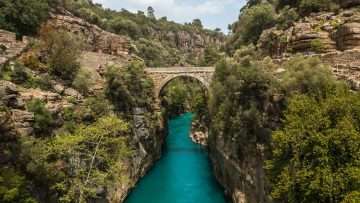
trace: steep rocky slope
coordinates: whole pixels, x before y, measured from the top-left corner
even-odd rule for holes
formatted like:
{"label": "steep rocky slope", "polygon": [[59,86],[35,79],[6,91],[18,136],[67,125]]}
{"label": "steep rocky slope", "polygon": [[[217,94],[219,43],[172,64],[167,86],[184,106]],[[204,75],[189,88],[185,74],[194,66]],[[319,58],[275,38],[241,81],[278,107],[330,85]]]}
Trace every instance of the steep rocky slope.
{"label": "steep rocky slope", "polygon": [[[326,64],[330,65],[334,74],[340,79],[348,81],[354,89],[358,89],[360,82],[360,72],[359,59],[360,55],[359,46],[360,40],[359,36],[360,32],[360,17],[359,8],[360,2],[355,0],[349,0],[345,1],[340,1],[342,8],[335,12],[314,12],[291,22],[289,26],[285,29],[276,24],[264,30],[256,44],[257,51],[265,57],[271,57],[273,62],[277,64],[281,64],[298,55],[304,55],[310,57],[319,57]],[[255,146],[251,145],[244,148],[257,152],[254,154],[246,154],[241,159],[236,157],[239,150],[233,139],[239,136],[235,133],[230,135],[224,135],[220,133],[210,137],[210,153],[214,166],[214,170],[219,181],[226,189],[233,202],[239,203],[252,202],[256,203],[273,201],[268,197],[270,189],[267,181],[265,171],[265,160],[271,155],[265,152],[264,145],[260,144]],[[280,73],[286,70],[274,70]],[[233,37],[237,37],[237,33],[233,33]],[[232,139],[225,138],[229,136],[234,138]],[[236,50],[234,55],[236,58]]]}
{"label": "steep rocky slope", "polygon": [[[43,27],[59,30],[66,30],[84,39],[83,53],[79,59],[81,70],[90,72],[89,80],[93,80],[89,95],[85,95],[74,89],[71,84],[56,77],[49,78],[47,73],[41,70],[25,67],[24,71],[28,77],[35,79],[45,78],[47,86],[46,90],[21,84],[15,84],[9,81],[3,72],[15,70],[18,63],[33,57],[37,49],[31,44],[38,43],[38,39],[25,37],[18,40],[15,34],[4,30],[0,30],[0,70],[2,78],[0,82],[0,129],[1,139],[0,162],[4,167],[21,160],[14,160],[14,154],[8,153],[7,148],[14,148],[19,144],[22,137],[28,138],[37,136],[34,130],[36,121],[35,113],[30,111],[28,106],[29,102],[36,100],[43,104],[46,109],[55,120],[53,132],[61,128],[66,122],[66,109],[78,109],[87,108],[86,103],[89,99],[100,92],[104,91],[105,85],[104,71],[107,65],[113,65],[122,66],[128,64],[130,60],[139,58],[130,54],[130,41],[127,37],[114,34],[103,30],[97,26],[89,23],[65,11],[63,13],[53,14]],[[128,148],[132,150],[131,156],[122,161],[123,173],[118,175],[126,178],[120,182],[116,182],[116,188],[99,189],[96,194],[98,202],[122,202],[126,197],[129,191],[161,155],[163,139],[162,129],[155,126],[161,126],[161,121],[156,119],[149,121],[149,109],[137,108],[126,117],[131,118],[129,122],[135,127],[128,138]],[[48,201],[44,197],[43,190],[32,185],[29,189],[33,190],[38,201]],[[40,65],[36,62],[35,68]]]}

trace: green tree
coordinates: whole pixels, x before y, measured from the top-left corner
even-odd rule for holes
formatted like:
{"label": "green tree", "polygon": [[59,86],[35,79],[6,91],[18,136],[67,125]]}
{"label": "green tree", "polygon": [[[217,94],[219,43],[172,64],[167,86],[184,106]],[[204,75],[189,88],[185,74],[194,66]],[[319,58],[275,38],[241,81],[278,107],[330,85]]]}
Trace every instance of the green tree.
{"label": "green tree", "polygon": [[155,11],[153,7],[149,6],[147,9],[147,17],[151,19],[155,19]]}
{"label": "green tree", "polygon": [[80,64],[78,60],[80,56],[81,52],[82,44],[82,40],[73,34],[66,31],[60,30],[56,31],[51,28],[52,27],[48,27],[43,29],[41,33],[43,41],[43,46],[48,55],[47,59],[50,69],[50,73],[57,76],[66,81],[72,82],[76,76],[80,68]]}
{"label": "green tree", "polygon": [[276,13],[274,8],[271,4],[267,3],[263,3],[256,5],[246,9],[243,11],[239,18],[239,21],[232,26],[234,35],[229,39],[228,46],[233,48],[239,48],[241,45],[256,44],[260,36],[264,30],[273,26],[276,22]]}
{"label": "green tree", "polygon": [[200,19],[195,19],[192,21],[192,25],[197,28],[202,29],[203,27],[202,23]]}
{"label": "green tree", "polygon": [[49,8],[47,0],[2,0],[0,3],[0,28],[9,30],[15,32],[20,35],[32,35],[36,34],[42,22],[43,22],[48,18]]}
{"label": "green tree", "polygon": [[339,87],[336,91],[321,100],[317,100],[310,96],[304,95],[296,95],[291,97],[288,108],[285,113],[284,126],[273,134],[273,158],[268,164],[271,181],[273,184],[271,196],[278,202],[288,202],[292,203],[303,202],[340,202],[352,195],[357,199],[352,199],[353,202],[359,202],[360,198],[353,193],[360,192],[360,131],[359,114],[360,110],[359,95],[351,92],[347,88]]}
{"label": "green tree", "polygon": [[217,61],[220,60],[221,56],[219,53],[219,51],[214,47],[210,47],[210,46],[205,48],[204,53],[203,61],[201,63],[202,66],[210,66],[216,64]]}
{"label": "green tree", "polygon": [[59,135],[51,139],[41,141],[30,139],[23,143],[22,147],[29,159],[26,169],[29,174],[33,175],[36,181],[45,185],[44,191],[48,191],[50,202],[54,201],[54,196],[58,202],[86,202],[98,199],[97,192],[99,188],[106,188],[111,191],[116,189],[120,183],[126,182],[126,177],[121,175],[125,169],[122,164],[131,154],[131,150],[128,148],[129,124],[115,116],[106,116],[101,118],[96,122],[88,126],[78,126],[74,133]]}
{"label": "green tree", "polygon": [[33,125],[34,130],[36,135],[39,136],[47,136],[51,135],[51,133],[55,124],[54,118],[53,117],[51,113],[45,106],[45,105],[41,100],[35,99],[26,104],[29,111],[34,113],[34,117],[35,121]]}
{"label": "green tree", "polygon": [[25,176],[22,175],[12,167],[5,166],[4,168],[3,165],[0,169],[0,201],[3,203],[37,203],[37,202],[31,195],[27,188],[28,183],[25,177]]}

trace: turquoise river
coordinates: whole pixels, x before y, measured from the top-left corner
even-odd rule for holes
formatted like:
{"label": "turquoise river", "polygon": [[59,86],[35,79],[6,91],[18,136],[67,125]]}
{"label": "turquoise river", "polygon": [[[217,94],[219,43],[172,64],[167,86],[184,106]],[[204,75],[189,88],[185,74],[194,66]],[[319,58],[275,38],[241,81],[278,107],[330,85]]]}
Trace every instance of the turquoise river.
{"label": "turquoise river", "polygon": [[138,184],[124,203],[224,203],[226,202],[222,188],[218,184],[213,175],[208,155],[202,147],[192,142],[189,136],[192,119],[192,114],[188,113],[169,121],[168,135],[166,139],[166,143],[162,158],[156,163],[154,167]]}

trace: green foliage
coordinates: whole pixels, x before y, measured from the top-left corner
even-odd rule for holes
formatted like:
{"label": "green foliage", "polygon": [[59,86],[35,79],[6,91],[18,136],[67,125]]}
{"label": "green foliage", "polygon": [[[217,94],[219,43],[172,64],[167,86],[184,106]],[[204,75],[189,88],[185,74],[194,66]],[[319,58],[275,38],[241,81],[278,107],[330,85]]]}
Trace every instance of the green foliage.
{"label": "green foliage", "polygon": [[240,47],[241,45],[256,44],[260,36],[264,30],[271,27],[275,25],[276,19],[276,13],[274,8],[271,4],[267,3],[262,3],[251,7],[244,10],[240,16],[238,21],[232,26],[234,35],[230,39],[227,46],[231,49],[235,49]]}
{"label": "green foliage", "polygon": [[28,183],[23,175],[19,174],[14,168],[5,166],[7,167],[1,167],[0,170],[0,201],[3,203],[38,203],[35,199],[31,197],[31,193],[27,190]]}
{"label": "green foliage", "polygon": [[55,31],[50,28],[45,28],[42,31],[42,39],[44,43],[43,46],[48,56],[47,61],[49,65],[50,69],[50,73],[61,78],[62,79],[68,81],[73,81],[77,74],[80,68],[79,59],[81,52],[82,43],[81,39],[70,33],[62,30]]}
{"label": "green foliage", "polygon": [[27,107],[28,111],[33,112],[35,121],[33,125],[34,130],[36,135],[39,136],[47,136],[51,135],[52,130],[55,124],[54,118],[47,108],[46,108],[44,103],[42,101],[38,99],[34,99],[27,104]]}
{"label": "green foliage", "polygon": [[296,95],[291,97],[288,108],[285,113],[284,127],[273,133],[273,158],[268,164],[271,180],[273,184],[272,196],[276,201],[283,202],[341,202],[348,195],[346,202],[350,197],[357,198],[350,201],[357,202],[360,200],[359,196],[355,194],[360,192],[360,131],[359,114],[360,110],[359,95],[352,93],[346,88],[339,87],[336,91],[319,101],[310,96],[304,95]]}
{"label": "green foliage", "polygon": [[325,47],[324,46],[323,42],[319,39],[314,39],[316,40],[312,40],[310,44],[312,50],[318,53],[319,53],[323,52]]}
{"label": "green foliage", "polygon": [[218,60],[220,60],[221,56],[217,49],[213,47],[206,47],[204,51],[204,57],[202,62],[201,63],[202,66],[210,66],[215,65]]}
{"label": "green foliage", "polygon": [[42,141],[28,140],[23,143],[23,149],[28,157],[27,172],[33,175],[38,184],[43,184],[48,191],[49,198],[54,197],[60,202],[87,202],[97,198],[99,188],[107,188],[107,190],[114,190],[121,183],[125,182],[127,177],[121,176],[124,169],[121,163],[131,155],[131,151],[128,147],[127,142],[127,137],[130,133],[128,124],[115,116],[108,116],[100,118],[97,122],[89,126],[79,126],[73,133],[60,135],[53,138]]}
{"label": "green foliage", "polygon": [[296,9],[288,7],[290,6],[285,6],[280,12],[279,16],[277,20],[277,26],[281,29],[286,29],[290,27],[294,22],[298,20],[300,16],[299,15],[296,10]]}
{"label": "green foliage", "polygon": [[128,35],[135,39],[136,39],[141,36],[142,36],[141,30],[138,24],[132,20],[120,18],[115,18],[109,22],[109,27],[116,33],[124,35]]}
{"label": "green foliage", "polygon": [[[248,160],[259,156],[258,146],[262,146],[264,153],[269,155],[270,160],[267,164],[268,173],[267,177],[271,184],[271,196],[275,202],[359,202],[358,194],[360,190],[360,159],[360,121],[359,117],[360,107],[360,95],[351,91],[343,84],[334,80],[329,67],[321,63],[320,59],[313,57],[296,57],[280,65],[271,64],[266,60],[256,62],[257,55],[254,47],[247,47],[237,51],[234,59],[221,60],[217,65],[212,85],[209,105],[211,118],[210,144],[220,138],[224,144],[230,152],[229,156],[242,164],[246,164]],[[274,75],[267,73],[273,68],[284,68],[285,72]],[[271,148],[273,153],[267,153]]]}
{"label": "green foliage", "polygon": [[132,112],[134,107],[143,107],[151,111],[154,102],[153,93],[153,83],[151,79],[146,75],[144,68],[144,63],[135,61],[125,67],[121,67],[121,68],[113,66],[108,67],[105,75],[107,87],[106,88],[106,95],[113,104],[118,111],[126,113]]}
{"label": "green foliage", "polygon": [[335,3],[336,2],[338,1],[332,0],[301,0],[299,5],[299,9],[302,14],[308,14],[312,12],[326,11],[338,9],[337,8],[340,6]]}
{"label": "green foliage", "polygon": [[320,98],[325,97],[327,93],[331,91],[335,88],[337,83],[334,78],[332,74],[329,66],[325,65],[321,62],[319,58],[313,57],[304,57],[298,56],[285,63],[283,67],[286,71],[282,76],[282,85],[287,95],[295,93],[308,94],[315,98]]}
{"label": "green foliage", "polygon": [[21,64],[16,62],[12,68],[10,75],[12,81],[17,84],[22,84],[29,80],[30,77],[28,72],[26,71],[25,66],[24,66]]}
{"label": "green foliage", "polygon": [[192,23],[193,26],[199,29],[202,29],[203,27],[202,23],[200,19],[194,19]]}
{"label": "green foliage", "polygon": [[256,155],[256,145],[267,143],[270,138],[271,129],[269,123],[270,116],[267,112],[267,107],[271,105],[271,97],[273,93],[275,85],[274,79],[267,71],[269,64],[262,62],[256,62],[249,60],[253,57],[247,56],[237,62],[230,59],[226,59],[222,60],[217,64],[214,79],[211,85],[211,91],[209,105],[211,118],[210,141],[215,140],[217,136],[222,135],[225,142],[231,142],[232,147],[231,156],[242,161],[247,156]]}
{"label": "green foliage", "polygon": [[[86,19],[88,21],[94,23],[100,27],[111,32],[118,34],[126,35],[133,40],[137,47],[138,53],[135,49],[135,53],[143,58],[148,66],[165,66],[178,65],[181,57],[185,62],[193,62],[192,66],[199,64],[199,60],[191,60],[191,57],[195,54],[193,50],[185,48],[181,42],[184,34],[193,37],[195,35],[204,38],[210,37],[214,39],[222,40],[224,37],[223,33],[218,32],[211,30],[203,29],[200,21],[196,20],[192,23],[187,23],[184,25],[169,21],[165,18],[156,19],[153,8],[149,7],[146,15],[141,11],[134,13],[128,11],[124,9],[117,11],[103,8],[100,4],[96,4],[88,1],[83,1],[67,0],[64,6],[69,10],[76,15]],[[209,45],[214,46],[217,44],[210,42]]]}
{"label": "green foliage", "polygon": [[164,47],[164,45],[158,41],[147,40],[143,38],[142,38],[137,41],[136,42],[136,49],[135,53],[139,56],[145,60],[147,66],[152,67],[168,66],[172,64],[176,64],[179,63],[180,59],[178,51],[175,49],[169,48],[168,46]]}
{"label": "green foliage", "polygon": [[207,113],[208,112],[207,107],[207,91],[200,82],[195,79],[189,78],[183,77],[185,78],[177,78],[169,82],[166,86],[161,93],[163,110],[165,114],[165,117],[171,117],[179,115],[186,112],[192,112],[196,115],[195,120],[200,120],[200,118],[204,118],[208,116]]}
{"label": "green foliage", "polygon": [[83,95],[87,96],[89,93],[90,89],[93,85],[93,83],[91,73],[85,70],[80,70],[77,74],[72,84],[74,88],[80,92]]}
{"label": "green foliage", "polygon": [[47,0],[2,0],[0,3],[0,28],[8,30],[15,32],[20,35],[31,35],[36,34],[42,22],[46,20],[48,16],[49,8]]}

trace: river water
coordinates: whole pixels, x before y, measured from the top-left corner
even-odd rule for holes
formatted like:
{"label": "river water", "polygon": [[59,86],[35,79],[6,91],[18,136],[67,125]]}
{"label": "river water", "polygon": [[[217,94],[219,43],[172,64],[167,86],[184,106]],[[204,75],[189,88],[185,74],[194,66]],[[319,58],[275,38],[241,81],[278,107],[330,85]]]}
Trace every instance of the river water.
{"label": "river water", "polygon": [[191,127],[192,117],[192,113],[187,113],[169,121],[168,130],[168,134],[164,151],[162,158],[156,163],[154,167],[138,184],[124,203],[226,203],[223,191],[216,181],[213,175],[208,155],[202,147],[193,143],[189,137]]}

